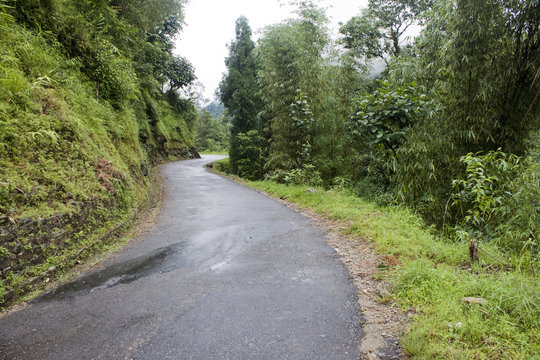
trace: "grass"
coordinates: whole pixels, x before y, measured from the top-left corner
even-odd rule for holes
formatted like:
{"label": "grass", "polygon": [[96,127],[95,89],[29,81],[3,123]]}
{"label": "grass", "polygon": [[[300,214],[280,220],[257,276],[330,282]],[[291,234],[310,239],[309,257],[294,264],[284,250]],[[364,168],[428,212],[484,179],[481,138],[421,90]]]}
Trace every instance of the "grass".
{"label": "grass", "polygon": [[[179,149],[193,147],[196,112],[194,107],[179,100],[177,106],[188,109],[180,114],[163,98],[147,99],[152,105],[156,114],[155,129],[150,129],[142,89],[139,93],[141,98],[133,98],[116,104],[96,96],[96,84],[88,79],[80,70],[78,61],[66,57],[61,51],[62,45],[13,22],[3,31],[0,40],[0,137],[0,215],[8,215],[13,218],[48,216],[72,211],[71,201],[106,200],[111,199],[111,188],[104,188],[97,164],[101,161],[111,162],[110,170],[121,173],[121,181],[113,182],[115,194],[122,193],[124,200],[129,200],[125,208],[137,206],[144,197],[149,185],[141,171],[141,165],[147,166],[151,161],[148,156],[167,155],[173,159]],[[160,137],[162,145],[157,145],[155,136]]]}
{"label": "grass", "polygon": [[219,150],[215,151],[205,150],[200,152],[201,155],[227,155],[228,157],[229,151],[228,149],[222,149],[224,150]]}
{"label": "grass", "polygon": [[[497,261],[481,254],[481,261],[473,265],[469,264],[467,244],[439,237],[408,209],[400,207],[381,207],[351,194],[344,190],[329,190],[319,189],[318,193],[306,192],[306,186],[289,186],[268,181],[246,182],[248,186],[262,190],[276,197],[286,197],[290,201],[340,223],[346,233],[363,238],[372,243],[374,249],[378,254],[393,258],[398,265],[383,270],[381,276],[393,284],[392,298],[403,308],[414,311],[409,330],[401,341],[408,355],[420,359],[540,359],[540,283],[537,276],[529,270],[519,270],[520,259],[500,251],[494,246],[484,245],[485,249],[497,257],[511,263],[514,270],[509,271],[501,268]],[[487,300],[487,304],[469,304],[462,301],[463,297],[480,297]],[[226,167],[226,159],[215,163],[214,170]]]}

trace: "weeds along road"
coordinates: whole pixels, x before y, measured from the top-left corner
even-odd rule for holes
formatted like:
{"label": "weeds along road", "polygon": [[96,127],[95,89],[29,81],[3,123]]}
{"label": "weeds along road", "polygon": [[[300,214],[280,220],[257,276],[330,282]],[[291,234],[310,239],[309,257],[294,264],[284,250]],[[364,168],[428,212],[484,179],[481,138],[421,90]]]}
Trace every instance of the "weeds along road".
{"label": "weeds along road", "polygon": [[312,226],[310,221],[286,207],[250,189],[208,172],[202,165],[221,157],[206,155],[203,159],[170,163],[161,168],[164,179],[164,199],[160,213],[152,230],[133,241],[123,251],[67,284],[39,298],[26,307],[0,319],[0,359],[326,359],[357,359],[357,349],[362,333],[355,289],[346,270],[320,230]]}

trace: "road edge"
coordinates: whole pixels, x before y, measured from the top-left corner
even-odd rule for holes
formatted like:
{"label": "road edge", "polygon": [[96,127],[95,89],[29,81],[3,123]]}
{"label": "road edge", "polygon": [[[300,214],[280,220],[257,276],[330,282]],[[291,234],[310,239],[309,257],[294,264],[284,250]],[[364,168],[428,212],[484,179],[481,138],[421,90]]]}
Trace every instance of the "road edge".
{"label": "road edge", "polygon": [[363,319],[362,328],[365,333],[358,347],[361,359],[373,360],[378,359],[402,359],[407,357],[401,344],[400,340],[408,328],[409,320],[407,314],[403,312],[399,306],[393,302],[390,296],[391,284],[380,278],[380,265],[385,263],[383,256],[376,254],[371,245],[368,241],[360,237],[345,234],[343,225],[311,210],[252,186],[242,178],[216,170],[212,163],[204,165],[208,171],[229,180],[252,189],[278,202],[305,217],[313,221],[313,224],[323,231],[329,244],[336,252],[349,274],[357,291],[357,297]]}

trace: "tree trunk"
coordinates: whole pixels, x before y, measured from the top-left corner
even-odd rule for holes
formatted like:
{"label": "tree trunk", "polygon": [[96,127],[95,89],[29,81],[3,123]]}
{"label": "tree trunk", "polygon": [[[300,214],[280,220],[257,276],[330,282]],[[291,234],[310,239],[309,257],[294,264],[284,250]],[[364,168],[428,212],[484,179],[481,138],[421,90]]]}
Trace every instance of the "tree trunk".
{"label": "tree trunk", "polygon": [[479,258],[478,255],[478,246],[475,239],[473,237],[470,242],[469,250],[471,263],[477,262]]}

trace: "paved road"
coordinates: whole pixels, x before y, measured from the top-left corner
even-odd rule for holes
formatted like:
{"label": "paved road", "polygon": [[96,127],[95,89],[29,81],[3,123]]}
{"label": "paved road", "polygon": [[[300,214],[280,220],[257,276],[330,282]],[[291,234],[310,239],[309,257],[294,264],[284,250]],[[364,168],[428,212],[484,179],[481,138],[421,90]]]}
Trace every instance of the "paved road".
{"label": "paved road", "polygon": [[310,221],[278,203],[254,191],[210,173],[202,165],[217,157],[207,156],[203,159],[171,163],[161,167],[165,181],[165,199],[155,227],[116,256],[103,262],[95,269],[33,302],[30,306],[0,319],[0,359],[323,359],[357,359],[357,349],[362,333],[355,291],[346,271],[320,231],[312,226]]}

